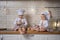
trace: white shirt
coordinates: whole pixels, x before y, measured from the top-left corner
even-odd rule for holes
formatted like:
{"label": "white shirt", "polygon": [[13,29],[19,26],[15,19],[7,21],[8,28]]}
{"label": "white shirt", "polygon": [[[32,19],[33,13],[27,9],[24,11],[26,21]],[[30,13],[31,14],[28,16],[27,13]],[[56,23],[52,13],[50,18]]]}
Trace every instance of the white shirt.
{"label": "white shirt", "polygon": [[[47,20],[41,21],[43,20],[40,20],[39,25],[40,26],[44,25],[42,26],[47,27],[48,27],[48,21]],[[42,23],[43,21],[43,24]]]}
{"label": "white shirt", "polygon": [[21,19],[20,18],[16,18],[14,22],[14,25],[16,25],[16,21],[17,21],[21,20],[22,22],[22,24],[23,22],[26,27],[27,25],[27,20],[25,18]]}

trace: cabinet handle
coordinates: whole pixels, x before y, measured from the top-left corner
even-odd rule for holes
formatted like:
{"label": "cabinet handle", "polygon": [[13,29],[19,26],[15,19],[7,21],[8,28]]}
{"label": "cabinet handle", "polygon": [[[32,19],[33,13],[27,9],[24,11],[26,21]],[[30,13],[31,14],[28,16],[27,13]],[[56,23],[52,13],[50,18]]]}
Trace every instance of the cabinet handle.
{"label": "cabinet handle", "polygon": [[3,37],[0,39],[3,40]]}

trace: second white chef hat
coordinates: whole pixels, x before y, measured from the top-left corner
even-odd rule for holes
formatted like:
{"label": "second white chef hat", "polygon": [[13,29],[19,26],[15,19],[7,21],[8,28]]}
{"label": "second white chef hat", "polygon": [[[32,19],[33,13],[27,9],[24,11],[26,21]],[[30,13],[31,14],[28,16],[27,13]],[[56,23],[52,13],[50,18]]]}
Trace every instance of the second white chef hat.
{"label": "second white chef hat", "polygon": [[41,12],[41,14],[45,14],[48,21],[49,19],[50,21],[50,17],[48,9],[47,11]]}

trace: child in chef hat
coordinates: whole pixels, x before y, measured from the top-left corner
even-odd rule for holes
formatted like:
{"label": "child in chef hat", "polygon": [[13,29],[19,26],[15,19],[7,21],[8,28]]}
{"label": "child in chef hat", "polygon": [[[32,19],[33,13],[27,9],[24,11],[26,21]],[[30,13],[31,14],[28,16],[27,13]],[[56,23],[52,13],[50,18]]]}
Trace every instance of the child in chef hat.
{"label": "child in chef hat", "polygon": [[47,20],[51,20],[49,19],[52,18],[52,14],[50,10],[46,10],[46,11],[40,13],[43,14],[46,16]]}
{"label": "child in chef hat", "polygon": [[40,16],[40,20],[39,24],[34,26],[34,27],[31,28],[31,30],[40,31],[46,31],[46,30],[48,26],[48,20],[46,19],[46,15],[45,14],[41,14]]}
{"label": "child in chef hat", "polygon": [[39,31],[45,31],[48,26],[48,21],[45,14],[41,14],[41,19],[39,23]]}
{"label": "child in chef hat", "polygon": [[21,9],[19,9],[18,11],[17,9],[18,15],[18,16],[15,20],[14,22],[15,28],[16,31],[18,29],[20,33],[25,33],[25,30],[27,26],[27,21],[25,17],[24,19],[24,14],[25,10]]}
{"label": "child in chef hat", "polygon": [[36,27],[35,30],[38,31],[45,31],[46,30],[48,26],[48,22],[50,19],[50,15],[49,11],[45,11],[44,13],[43,11],[40,15],[40,21],[38,25],[40,27]]}

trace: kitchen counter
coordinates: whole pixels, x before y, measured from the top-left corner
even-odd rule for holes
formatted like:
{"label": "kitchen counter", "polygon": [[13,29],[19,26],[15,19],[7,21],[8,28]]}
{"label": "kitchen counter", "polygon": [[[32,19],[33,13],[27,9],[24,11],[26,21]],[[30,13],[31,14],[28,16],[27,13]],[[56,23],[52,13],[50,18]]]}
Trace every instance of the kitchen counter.
{"label": "kitchen counter", "polygon": [[[33,31],[29,30],[28,32],[27,30],[27,34],[60,34],[60,32],[41,32]],[[20,34],[20,32],[18,31],[0,31],[0,34]]]}

